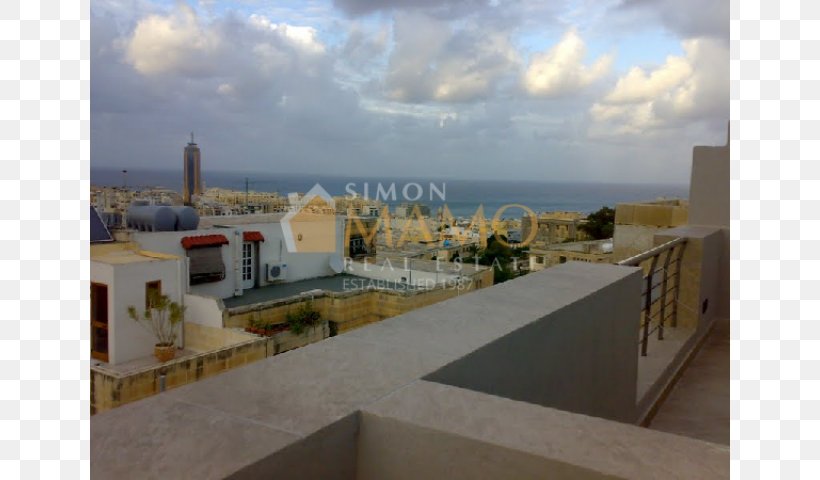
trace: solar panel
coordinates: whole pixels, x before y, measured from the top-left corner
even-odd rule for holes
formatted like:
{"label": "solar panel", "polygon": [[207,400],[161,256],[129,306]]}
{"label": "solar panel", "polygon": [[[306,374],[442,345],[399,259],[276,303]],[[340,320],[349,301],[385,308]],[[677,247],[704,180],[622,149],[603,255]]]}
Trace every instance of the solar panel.
{"label": "solar panel", "polygon": [[103,222],[95,208],[91,205],[90,210],[90,243],[108,242],[113,241],[113,237]]}

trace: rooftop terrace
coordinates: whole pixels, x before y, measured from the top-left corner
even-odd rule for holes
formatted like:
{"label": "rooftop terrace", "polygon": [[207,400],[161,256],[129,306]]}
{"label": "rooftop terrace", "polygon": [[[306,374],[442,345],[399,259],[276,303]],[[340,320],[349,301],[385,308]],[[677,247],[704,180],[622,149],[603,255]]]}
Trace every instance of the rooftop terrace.
{"label": "rooftop terrace", "polygon": [[[94,416],[91,421],[92,475],[96,478],[258,478],[262,477],[351,479],[414,478],[645,478],[728,478],[729,447],[633,426],[643,416],[640,380],[642,368],[637,346],[642,272],[640,268],[572,262],[464,295],[370,325]],[[670,372],[662,371],[656,384],[668,382]],[[650,396],[653,388],[642,388]]]}

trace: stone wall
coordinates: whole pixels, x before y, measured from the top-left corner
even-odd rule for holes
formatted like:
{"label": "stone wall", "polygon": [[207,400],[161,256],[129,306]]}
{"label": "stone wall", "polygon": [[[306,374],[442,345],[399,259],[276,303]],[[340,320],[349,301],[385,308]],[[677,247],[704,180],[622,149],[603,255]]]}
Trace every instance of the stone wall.
{"label": "stone wall", "polygon": [[226,310],[224,324],[226,328],[247,328],[255,321],[262,321],[277,324],[285,323],[287,313],[294,310],[307,301],[312,301],[314,308],[321,312],[322,319],[335,323],[334,327],[339,334],[365,325],[392,317],[429,305],[464,294],[470,291],[492,285],[493,278],[491,269],[485,269],[473,275],[471,283],[461,290],[450,287],[412,291],[373,290],[342,292],[326,292],[311,299],[300,297],[261,303]]}
{"label": "stone wall", "polygon": [[164,375],[165,389],[170,389],[187,384],[248,363],[263,359],[268,355],[268,338],[253,338],[242,343],[195,355],[175,359],[167,363],[155,365],[123,374],[98,366],[91,366],[91,411],[92,415],[162,392],[162,376]]}
{"label": "stone wall", "polygon": [[667,229],[686,224],[689,216],[689,208],[687,202],[676,200],[671,200],[632,204],[624,203],[616,205],[615,226],[613,238],[614,243],[613,260],[619,261],[648,250],[654,246],[654,235]]}
{"label": "stone wall", "polygon": [[[194,336],[195,345],[206,348],[212,345],[218,345],[220,341],[234,342],[199,354],[178,358],[164,364],[158,364],[123,374],[98,366],[91,367],[91,411],[92,415],[153,395],[161,391],[161,376],[165,375],[165,390],[171,389],[281,353],[319,341],[329,336],[328,322],[322,322],[318,327],[308,329],[301,335],[296,335],[288,331],[265,337],[224,329],[211,329],[197,325],[186,325],[186,335]],[[187,337],[186,343],[191,349],[195,346],[190,344],[191,338]]]}
{"label": "stone wall", "polygon": [[654,242],[661,244],[678,237],[685,237],[687,240],[681,265],[678,317],[678,325],[701,330],[710,325],[715,315],[724,317],[728,316],[728,299],[725,293],[728,289],[729,278],[721,268],[729,254],[723,239],[720,227],[685,226],[670,230],[657,235]]}

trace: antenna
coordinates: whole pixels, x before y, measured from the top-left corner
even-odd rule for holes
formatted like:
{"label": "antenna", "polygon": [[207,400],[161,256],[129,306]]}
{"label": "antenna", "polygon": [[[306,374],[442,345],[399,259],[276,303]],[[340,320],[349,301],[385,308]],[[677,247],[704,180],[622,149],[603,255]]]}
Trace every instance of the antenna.
{"label": "antenna", "polygon": [[192,130],[191,135],[191,142],[189,143],[194,144],[194,133]]}

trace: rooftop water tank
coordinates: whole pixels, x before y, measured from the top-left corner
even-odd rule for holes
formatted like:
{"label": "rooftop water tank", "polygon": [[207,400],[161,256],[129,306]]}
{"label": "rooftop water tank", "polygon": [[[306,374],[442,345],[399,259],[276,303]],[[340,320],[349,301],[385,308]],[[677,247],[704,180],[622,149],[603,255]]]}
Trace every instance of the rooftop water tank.
{"label": "rooftop water tank", "polygon": [[174,206],[171,207],[177,218],[175,229],[179,231],[196,230],[199,222],[199,216],[194,208],[187,206]]}
{"label": "rooftop water tank", "polygon": [[177,216],[171,208],[167,206],[147,205],[133,205],[128,209],[127,216],[127,224],[129,228],[135,229],[141,231],[174,231],[177,223]]}

